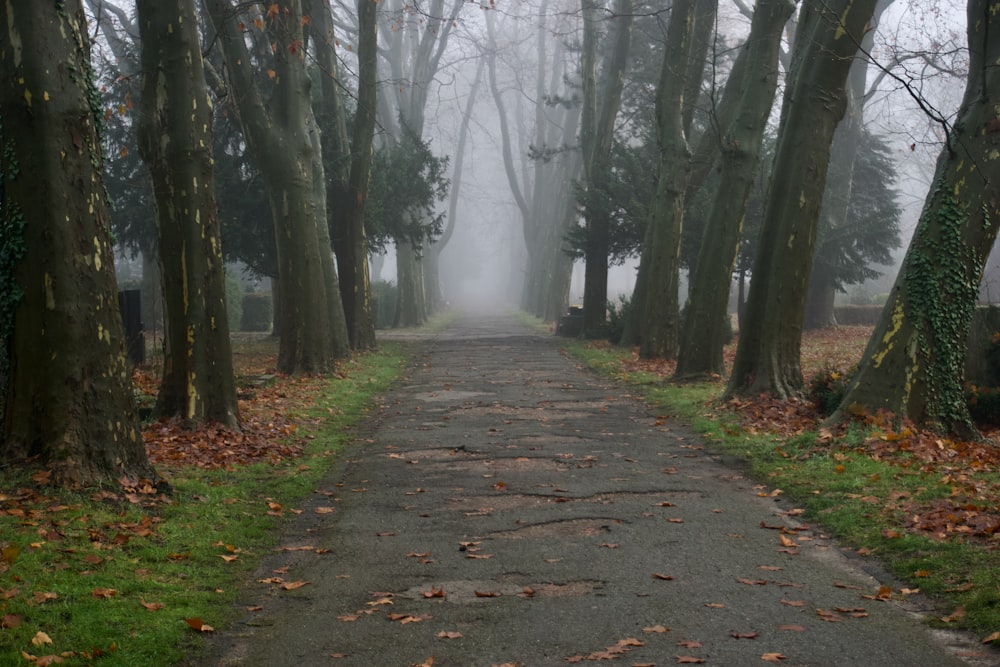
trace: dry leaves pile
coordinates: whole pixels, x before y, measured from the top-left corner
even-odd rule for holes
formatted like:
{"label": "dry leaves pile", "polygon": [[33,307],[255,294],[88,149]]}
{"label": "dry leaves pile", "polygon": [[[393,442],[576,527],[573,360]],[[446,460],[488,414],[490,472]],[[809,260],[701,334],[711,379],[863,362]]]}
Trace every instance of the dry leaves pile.
{"label": "dry leaves pile", "polygon": [[[312,404],[322,378],[274,376],[266,385],[257,387],[239,400],[242,429],[233,429],[217,424],[210,424],[191,428],[176,420],[153,422],[145,428],[142,435],[151,461],[158,466],[178,466],[191,465],[207,469],[226,468],[260,462],[276,463],[283,460],[300,456],[303,451],[300,439],[297,443],[295,437],[301,419],[293,415]],[[137,387],[149,387],[150,381],[146,373],[138,370],[135,374]],[[145,392],[155,394],[155,390],[146,388]]]}

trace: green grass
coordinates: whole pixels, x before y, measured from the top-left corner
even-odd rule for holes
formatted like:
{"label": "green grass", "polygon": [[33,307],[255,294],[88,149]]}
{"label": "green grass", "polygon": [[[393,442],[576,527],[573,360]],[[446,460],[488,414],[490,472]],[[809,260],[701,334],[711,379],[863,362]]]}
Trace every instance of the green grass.
{"label": "green grass", "polygon": [[[378,353],[363,355],[340,367],[338,376],[322,382],[314,406],[302,410],[297,437],[305,437],[305,455],[276,465],[258,464],[230,470],[204,470],[192,467],[163,470],[173,488],[169,501],[136,505],[123,498],[120,489],[108,489],[102,498],[92,490],[81,494],[37,486],[28,470],[0,470],[0,626],[0,647],[0,665],[32,664],[21,653],[39,656],[66,654],[64,665],[170,666],[198,651],[203,637],[184,621],[195,617],[218,629],[234,618],[236,591],[275,544],[283,522],[293,515],[286,511],[280,517],[269,514],[269,503],[296,508],[335,462],[337,452],[356,437],[354,428],[373,406],[373,400],[401,375],[407,362],[404,347],[383,342]],[[32,645],[37,632],[45,632],[53,644]],[[163,605],[156,611],[148,611],[142,603]],[[114,589],[104,597],[94,596],[99,589]]]}
{"label": "green grass", "polygon": [[[744,460],[753,478],[781,492],[805,511],[804,517],[866,556],[875,558],[907,587],[935,597],[942,611],[937,619],[963,608],[965,614],[948,625],[974,632],[984,638],[1000,630],[1000,534],[991,542],[955,539],[940,541],[906,530],[907,513],[893,500],[904,494],[916,500],[948,499],[954,486],[939,473],[921,472],[917,466],[907,466],[905,459],[893,463],[874,460],[860,449],[864,434],[853,429],[834,442],[821,443],[815,430],[784,438],[768,433],[752,433],[742,428],[737,415],[716,405],[725,387],[720,383],[674,383],[650,373],[626,372],[625,362],[632,358],[629,350],[591,346],[581,342],[568,342],[565,349],[598,373],[638,387],[660,413],[689,426],[713,447]],[[977,473],[971,482],[996,482],[997,470]]]}

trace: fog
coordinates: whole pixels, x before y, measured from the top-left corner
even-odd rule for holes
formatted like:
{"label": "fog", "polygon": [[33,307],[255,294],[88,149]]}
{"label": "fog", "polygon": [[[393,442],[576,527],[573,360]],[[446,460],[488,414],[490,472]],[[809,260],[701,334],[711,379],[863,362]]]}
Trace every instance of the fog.
{"label": "fog", "polygon": [[[483,1],[478,4],[462,3],[436,71],[428,86],[422,135],[436,155],[450,158],[447,175],[455,184],[454,166],[462,121],[481,60],[489,54],[496,58],[495,96],[485,74],[473,101],[454,222],[454,233],[440,255],[441,288],[448,304],[507,310],[520,304],[528,258],[523,210],[513,194],[504,160],[497,96],[502,100],[509,127],[510,168],[524,198],[530,201],[532,176],[539,164],[529,157],[529,150],[557,146],[536,146],[539,91],[564,90],[571,97],[578,66],[580,28],[579,4],[564,0]],[[943,127],[954,115],[964,87],[964,8],[961,3],[895,0],[881,18],[869,69],[864,122],[890,144],[898,174],[898,200],[903,209],[902,246],[894,253],[898,264],[916,224],[944,137]],[[700,103],[710,103],[722,88],[734,47],[748,34],[749,20],[742,0],[719,0],[718,36],[711,51]],[[654,18],[657,7],[638,5],[632,60],[637,72],[644,61],[655,72],[667,17]],[[608,300],[614,302],[631,294],[636,274],[636,257],[609,268]],[[353,3],[334,3],[335,16],[341,16],[343,71],[352,76],[358,69],[351,31]],[[380,93],[389,98],[405,87],[382,59]],[[896,269],[885,266],[885,277],[851,289],[880,294],[889,291]],[[583,302],[583,264],[576,261],[569,290],[569,304]],[[373,280],[396,281],[394,253],[391,249]],[[635,132],[639,118],[623,114],[617,119],[620,136]],[[429,4],[408,6],[417,26],[428,19]],[[538,68],[538,36],[546,38],[546,67]],[[378,131],[382,140],[391,132],[383,110]],[[557,103],[544,107],[546,122],[555,123]],[[396,27],[383,20],[379,27],[383,40]],[[770,123],[777,124],[781,95],[780,86]],[[495,22],[496,45],[491,45],[487,17]],[[549,69],[554,62],[566,68],[561,72]],[[566,50],[560,61],[554,54],[561,48]],[[346,81],[349,98],[355,83]],[[1000,276],[992,261],[988,271]],[[131,4],[123,0],[114,4],[125,7]]]}
{"label": "fog", "polygon": [[[903,210],[902,245],[894,254],[901,259],[918,218],[942,143],[941,121],[952,118],[964,87],[964,10],[956,6],[897,1],[884,13],[872,57],[875,66],[869,67],[869,97],[865,109],[865,122],[888,141],[896,161],[898,198]],[[497,108],[486,86],[482,86],[476,99],[465,160],[454,235],[441,256],[442,286],[447,300],[453,304],[493,305],[504,309],[516,306],[525,271],[525,250],[521,216],[504,172]],[[535,72],[533,35],[537,25],[536,8],[527,3],[498,3],[493,11],[498,14],[502,70],[498,74],[508,115],[522,140],[513,146],[514,160],[525,183],[532,166],[524,153],[532,129],[531,107],[534,103]],[[449,44],[450,61],[435,80],[425,132],[437,154],[454,155],[460,118],[473,80],[480,48],[486,43],[484,11],[466,11],[461,14],[461,29]],[[733,3],[722,0],[718,25],[731,45],[745,36],[750,22]],[[637,259],[610,268],[607,298],[612,302],[630,294],[635,281]],[[877,294],[888,291],[897,268],[885,267],[885,277],[856,288]],[[570,289],[569,303],[581,303],[583,293],[583,265],[577,260]],[[572,6],[563,11],[549,11],[572,24],[579,21]],[[381,277],[391,280],[395,277],[389,260]],[[780,104],[780,89],[771,122],[776,123]],[[574,39],[573,35],[562,33],[559,38]]]}

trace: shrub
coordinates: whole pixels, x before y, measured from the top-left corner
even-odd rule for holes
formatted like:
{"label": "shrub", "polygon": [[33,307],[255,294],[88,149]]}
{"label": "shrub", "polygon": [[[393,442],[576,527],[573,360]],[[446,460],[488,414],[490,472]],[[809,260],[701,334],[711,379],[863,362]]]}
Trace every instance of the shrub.
{"label": "shrub", "polygon": [[273,318],[272,299],[271,294],[266,292],[257,292],[253,293],[247,293],[243,296],[242,307],[242,318],[240,324],[240,330],[254,332],[266,332],[270,330]]}
{"label": "shrub", "polygon": [[844,373],[827,366],[809,380],[808,386],[807,397],[824,417],[832,414],[840,404],[845,395],[852,373]]}
{"label": "shrub", "polygon": [[617,305],[609,301],[607,306],[608,320],[607,318],[608,338],[610,342],[616,345],[620,343],[623,335],[626,324],[632,313],[632,303],[630,297],[621,294]]}
{"label": "shrub", "polygon": [[397,300],[397,288],[395,284],[387,281],[382,280],[372,283],[371,287],[373,306],[373,310],[375,317],[375,324],[376,328],[381,329],[391,328],[394,324],[396,300]]}
{"label": "shrub", "polygon": [[965,390],[966,400],[972,420],[979,426],[1000,426],[1000,388],[992,387],[980,387],[973,385],[966,385]]}
{"label": "shrub", "polygon": [[225,277],[225,291],[227,314],[227,320],[230,331],[238,331],[242,316],[243,309],[242,300],[243,295],[242,288],[237,278],[227,273]]}

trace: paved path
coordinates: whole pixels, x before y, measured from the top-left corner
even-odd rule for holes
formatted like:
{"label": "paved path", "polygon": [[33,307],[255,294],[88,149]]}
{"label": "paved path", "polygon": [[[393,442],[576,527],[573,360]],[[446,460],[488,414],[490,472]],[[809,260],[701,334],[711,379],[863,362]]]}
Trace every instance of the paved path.
{"label": "paved path", "polygon": [[[215,638],[215,654],[203,665],[378,667],[432,667],[549,666],[576,664],[669,665],[686,663],[731,666],[769,664],[828,666],[947,666],[996,662],[997,655],[952,636],[936,636],[895,601],[876,600],[880,584],[817,532],[797,522],[793,505],[726,466],[691,434],[654,414],[624,389],[599,380],[559,352],[559,341],[527,331],[512,318],[462,318],[445,333],[415,339],[418,363],[405,384],[389,395],[367,438],[348,451],[321,491],[336,492],[336,512],[322,516],[307,508],[285,538],[286,547],[312,545],[330,552],[284,551],[270,558],[259,575],[312,582],[300,589],[275,594],[258,585],[247,588],[245,603],[262,605],[234,630]],[[316,504],[330,505],[329,495],[316,494]]]}

